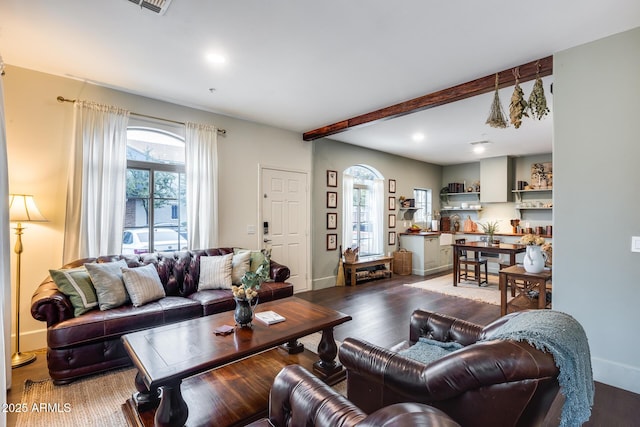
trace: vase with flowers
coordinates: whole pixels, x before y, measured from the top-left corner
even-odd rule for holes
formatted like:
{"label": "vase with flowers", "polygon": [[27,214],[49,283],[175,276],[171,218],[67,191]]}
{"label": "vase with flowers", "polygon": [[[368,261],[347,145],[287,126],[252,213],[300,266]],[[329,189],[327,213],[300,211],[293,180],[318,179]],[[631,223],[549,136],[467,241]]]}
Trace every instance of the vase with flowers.
{"label": "vase with flowers", "polygon": [[541,246],[545,244],[545,240],[543,237],[531,234],[527,234],[520,239],[521,243],[526,245],[526,253],[523,262],[523,266],[526,271],[530,273],[539,273],[544,270],[546,259],[546,253],[543,252]]}
{"label": "vase with flowers", "polygon": [[269,277],[270,271],[270,255],[268,251],[261,251],[264,257],[262,262],[256,270],[246,272],[242,278],[240,286],[232,286],[232,291],[236,305],[234,313],[235,323],[241,327],[251,327],[254,310],[258,303],[258,291],[262,283],[266,281]]}

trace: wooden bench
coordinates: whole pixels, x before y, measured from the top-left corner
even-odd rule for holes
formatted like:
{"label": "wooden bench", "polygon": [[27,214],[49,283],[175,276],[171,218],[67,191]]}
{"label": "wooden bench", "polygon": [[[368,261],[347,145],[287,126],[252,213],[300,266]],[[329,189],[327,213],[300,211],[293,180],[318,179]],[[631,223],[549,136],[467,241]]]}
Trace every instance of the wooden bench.
{"label": "wooden bench", "polygon": [[[343,265],[345,277],[350,273],[350,285],[355,287],[357,279],[357,270],[375,266],[377,266],[389,264],[388,271],[390,277],[392,277],[393,271],[393,257],[385,256],[368,256],[364,257],[361,257],[352,262],[343,261]],[[371,278],[368,275],[367,278]]]}

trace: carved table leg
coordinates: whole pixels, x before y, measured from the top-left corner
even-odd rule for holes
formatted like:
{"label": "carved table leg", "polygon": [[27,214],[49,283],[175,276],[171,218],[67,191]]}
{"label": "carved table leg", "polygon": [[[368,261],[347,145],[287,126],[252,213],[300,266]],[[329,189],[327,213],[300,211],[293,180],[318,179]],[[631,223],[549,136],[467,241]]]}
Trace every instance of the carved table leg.
{"label": "carved table leg", "polygon": [[327,328],[322,331],[322,337],[318,346],[318,354],[321,360],[313,364],[313,371],[322,379],[326,382],[329,382],[335,375],[344,377],[344,369],[340,363],[336,362],[337,348],[333,335],[333,328]]}
{"label": "carved table leg", "polygon": [[150,391],[147,387],[140,373],[138,372],[135,378],[135,385],[137,392],[132,395],[132,399],[139,411],[140,412],[153,408],[157,407],[160,401],[158,389],[154,389]]}
{"label": "carved table leg", "polygon": [[286,351],[290,354],[298,354],[304,351],[304,345],[297,340],[298,339],[294,339],[280,346],[280,347]]}
{"label": "carved table leg", "polygon": [[180,386],[182,380],[177,380],[176,382],[160,387],[161,391],[162,389],[160,403],[156,411],[155,418],[155,426],[162,427],[183,427],[188,417],[188,407],[182,396]]}

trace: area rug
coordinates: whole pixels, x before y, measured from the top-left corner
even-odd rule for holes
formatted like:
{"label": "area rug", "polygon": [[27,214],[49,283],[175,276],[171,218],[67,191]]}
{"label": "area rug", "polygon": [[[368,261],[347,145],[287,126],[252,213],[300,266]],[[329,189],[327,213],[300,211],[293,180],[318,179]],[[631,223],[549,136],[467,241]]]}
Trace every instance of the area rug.
{"label": "area rug", "polygon": [[[76,381],[68,385],[56,386],[50,379],[38,381],[26,380],[24,390],[21,399],[21,404],[25,404],[26,412],[18,414],[16,426],[21,427],[33,427],[38,426],[51,427],[88,426],[122,427],[127,426],[127,422],[122,412],[121,406],[131,395],[134,390],[135,368],[127,368]],[[317,333],[298,339],[307,349],[316,353],[321,334]],[[333,386],[339,392],[346,394],[346,380]]]}
{"label": "area rug", "polygon": [[[449,274],[424,281],[407,284],[404,286],[414,287],[451,296],[459,297],[473,300],[496,305],[500,305],[500,293],[498,287],[498,277],[490,274],[488,278],[489,284],[484,284],[479,287],[476,282],[466,281],[462,281],[457,286],[453,287],[453,275]],[[510,292],[508,292],[508,299],[511,299]]]}

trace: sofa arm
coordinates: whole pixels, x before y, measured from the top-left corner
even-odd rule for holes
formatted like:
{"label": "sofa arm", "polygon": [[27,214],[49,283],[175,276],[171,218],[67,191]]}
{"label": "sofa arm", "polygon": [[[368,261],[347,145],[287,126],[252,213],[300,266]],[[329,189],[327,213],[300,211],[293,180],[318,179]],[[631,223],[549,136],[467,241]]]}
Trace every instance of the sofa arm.
{"label": "sofa arm", "polygon": [[[558,369],[551,354],[538,350],[525,342],[505,341],[489,341],[462,348],[427,365],[394,352],[357,339],[346,338],[339,350],[339,359],[347,370],[348,388],[348,397],[357,406],[368,413],[394,402],[415,402],[438,405],[440,401],[453,398],[460,399],[460,404],[458,409],[462,410],[466,400],[460,397],[469,392],[480,391],[494,385],[513,384],[514,389],[519,388],[518,383],[525,384],[535,390],[535,383],[541,381],[550,381],[556,384]],[[505,386],[505,392],[509,394],[509,389]]]}
{"label": "sofa arm", "polygon": [[270,393],[269,422],[274,426],[305,426],[309,425],[320,426],[353,426],[367,416],[358,408],[341,395],[301,366],[297,365],[288,365],[281,370],[274,380]]}
{"label": "sofa arm", "polygon": [[271,260],[270,263],[270,278],[275,282],[285,282],[290,276],[290,270],[288,267]]}
{"label": "sofa arm", "polygon": [[73,307],[68,297],[60,291],[49,276],[39,286],[34,293],[31,300],[31,313],[34,318],[41,321],[46,321],[47,328],[60,322],[74,317]]}
{"label": "sofa arm", "polygon": [[417,426],[426,427],[460,427],[460,425],[443,412],[433,407],[427,405],[415,403],[400,403],[385,407],[371,414],[361,422],[357,424],[357,427],[413,427]]}
{"label": "sofa arm", "polygon": [[420,337],[424,337],[443,342],[456,342],[465,346],[475,343],[481,338],[483,327],[466,321],[442,314],[419,310],[415,310],[411,316],[410,325],[410,334],[409,338],[412,343],[417,342]]}

